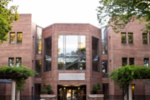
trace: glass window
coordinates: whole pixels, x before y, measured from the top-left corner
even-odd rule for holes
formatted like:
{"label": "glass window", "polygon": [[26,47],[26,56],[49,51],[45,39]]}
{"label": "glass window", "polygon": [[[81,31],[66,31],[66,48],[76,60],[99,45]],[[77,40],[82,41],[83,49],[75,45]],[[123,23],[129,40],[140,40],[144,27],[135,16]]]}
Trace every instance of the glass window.
{"label": "glass window", "polygon": [[86,37],[83,35],[59,35],[58,38],[58,69],[61,70],[84,70],[86,67],[86,47],[85,49],[86,45]]}
{"label": "glass window", "polygon": [[11,33],[10,34],[10,44],[14,44],[15,42],[15,33],[13,32]]}
{"label": "glass window", "polygon": [[35,84],[35,95],[40,95],[41,93],[41,84]]}
{"label": "glass window", "polygon": [[134,65],[134,58],[129,58],[129,65]]}
{"label": "glass window", "polygon": [[17,43],[22,43],[22,34],[23,33],[19,32],[17,34]]}
{"label": "glass window", "polygon": [[52,45],[52,39],[53,38],[49,37],[45,39],[45,47],[44,56],[45,54],[44,59],[44,71],[51,71],[51,59]]}
{"label": "glass window", "polygon": [[36,60],[36,64],[35,71],[40,75],[35,75],[35,77],[40,77],[41,75],[41,63],[42,65],[41,60]]}
{"label": "glass window", "polygon": [[149,66],[149,58],[144,58],[144,66]]}
{"label": "glass window", "polygon": [[133,43],[133,33],[128,33],[128,43],[131,44]]}
{"label": "glass window", "polygon": [[108,71],[108,61],[107,60],[103,60],[102,63],[102,76],[104,77],[108,77],[108,73],[107,75]]}
{"label": "glass window", "polygon": [[92,61],[93,71],[99,71],[100,70],[99,65],[100,60],[99,57],[99,39],[94,37],[92,37]]}
{"label": "glass window", "polygon": [[104,27],[106,28],[102,28],[101,31],[102,43],[102,54],[107,54],[107,30],[106,29],[108,28]]}
{"label": "glass window", "polygon": [[126,33],[121,33],[121,43],[126,43]]}
{"label": "glass window", "polygon": [[41,49],[42,51],[42,28],[38,27],[37,28],[36,41],[36,54],[41,54],[42,53]]}
{"label": "glass window", "polygon": [[14,58],[9,58],[9,66],[14,67]]}
{"label": "glass window", "polygon": [[127,64],[127,58],[122,58],[122,66],[126,66]]}
{"label": "glass window", "polygon": [[16,58],[16,67],[22,66],[21,65],[21,58]]}
{"label": "glass window", "polygon": [[147,44],[147,33],[143,33],[143,44]]}

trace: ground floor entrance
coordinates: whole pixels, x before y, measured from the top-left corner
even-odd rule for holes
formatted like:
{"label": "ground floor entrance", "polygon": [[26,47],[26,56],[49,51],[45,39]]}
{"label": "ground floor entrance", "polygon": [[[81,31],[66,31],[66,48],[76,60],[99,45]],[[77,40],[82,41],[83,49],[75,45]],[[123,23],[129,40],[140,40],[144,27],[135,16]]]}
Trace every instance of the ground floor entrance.
{"label": "ground floor entrance", "polygon": [[57,91],[58,95],[58,100],[86,100],[86,86],[85,85],[81,86],[69,86],[67,85],[61,86],[59,84],[58,89],[58,93]]}

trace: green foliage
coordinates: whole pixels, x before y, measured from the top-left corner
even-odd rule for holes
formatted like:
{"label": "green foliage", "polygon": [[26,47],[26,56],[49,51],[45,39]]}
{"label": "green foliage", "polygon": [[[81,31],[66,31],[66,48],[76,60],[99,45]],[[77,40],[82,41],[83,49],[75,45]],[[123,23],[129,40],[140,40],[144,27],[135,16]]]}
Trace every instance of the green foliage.
{"label": "green foliage", "polygon": [[41,92],[44,94],[49,92],[53,92],[52,88],[51,90],[51,85],[50,84],[46,85],[45,81],[43,84],[43,88]]}
{"label": "green foliage", "polygon": [[145,28],[142,29],[143,32],[149,33],[150,31],[150,1],[148,0],[101,0],[99,1],[100,5],[97,10],[98,12],[97,16],[100,24],[103,25],[108,22],[109,17],[110,18],[108,26],[112,26],[113,30],[117,33],[121,31],[121,30],[125,28],[126,24],[128,24],[130,22],[135,20],[135,19],[139,20],[139,23],[146,22],[148,23],[146,25],[145,23]]}
{"label": "green foliage", "polygon": [[43,88],[41,92],[43,93],[41,94],[47,94],[48,92],[49,91],[45,88]]}
{"label": "green foliage", "polygon": [[17,86],[16,89],[18,90],[22,90],[23,91],[24,90],[23,85],[25,84],[25,80],[29,78],[27,77],[33,77],[33,76],[35,72],[35,71],[25,67],[26,66],[13,67],[7,66],[3,66],[1,67],[0,68],[0,78],[3,79],[11,79],[15,81]]}
{"label": "green foliage", "polygon": [[97,82],[97,88],[96,86],[97,91],[101,91],[101,87],[99,82]]}
{"label": "green foliage", "polygon": [[52,90],[50,84],[49,84],[47,88],[48,92],[52,92]]}
{"label": "green foliage", "polygon": [[12,27],[11,24],[14,20],[15,21],[18,20],[19,16],[17,12],[17,8],[19,7],[15,6],[11,6],[10,8],[8,8],[8,4],[10,1],[14,1],[12,0],[0,0],[0,44],[7,40],[7,35],[10,30],[12,30],[13,25]]}
{"label": "green foliage", "polygon": [[92,85],[92,91],[96,91],[96,86],[94,85]]}

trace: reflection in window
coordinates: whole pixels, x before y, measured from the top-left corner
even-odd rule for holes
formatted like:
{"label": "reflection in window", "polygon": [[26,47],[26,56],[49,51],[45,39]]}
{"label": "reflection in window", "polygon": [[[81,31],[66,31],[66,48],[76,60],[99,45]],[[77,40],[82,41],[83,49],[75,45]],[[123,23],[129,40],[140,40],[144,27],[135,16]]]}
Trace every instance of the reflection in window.
{"label": "reflection in window", "polygon": [[106,60],[102,61],[102,76],[104,77],[108,77],[108,73],[107,75],[108,71],[108,62],[109,61]]}
{"label": "reflection in window", "polygon": [[61,35],[59,36],[58,37],[58,69],[61,70],[82,70],[86,69],[86,42],[85,36],[81,35]]}
{"label": "reflection in window", "polygon": [[17,43],[22,43],[22,34],[23,33],[19,32],[17,34]]}
{"label": "reflection in window", "polygon": [[14,44],[15,42],[15,33],[13,32],[14,33],[10,33],[10,44]]}
{"label": "reflection in window", "polygon": [[93,71],[99,71],[100,70],[99,67],[99,61],[100,63],[99,56],[99,39],[94,37],[92,37],[92,61]]}
{"label": "reflection in window", "polygon": [[149,66],[149,58],[144,58],[144,66]]}
{"label": "reflection in window", "polygon": [[21,65],[21,58],[16,58],[16,67],[22,66]]}
{"label": "reflection in window", "polygon": [[134,65],[134,58],[129,58],[129,65]]}
{"label": "reflection in window", "polygon": [[41,60],[36,60],[36,64],[35,71],[39,74],[34,76],[36,77],[40,77],[41,75],[41,63],[42,65]]}
{"label": "reflection in window", "polygon": [[126,33],[121,33],[121,43],[126,43]]}
{"label": "reflection in window", "polygon": [[132,45],[133,41],[133,33],[128,33],[128,43],[131,43]]}
{"label": "reflection in window", "polygon": [[126,66],[127,64],[127,58],[122,58],[122,66]]}
{"label": "reflection in window", "polygon": [[147,33],[143,33],[143,44],[147,44]]}
{"label": "reflection in window", "polygon": [[9,66],[14,67],[14,58],[9,58]]}
{"label": "reflection in window", "polygon": [[53,38],[49,37],[45,39],[45,44],[44,42],[45,47],[44,51],[45,49],[44,53],[45,51],[44,58],[44,71],[50,71],[51,69],[51,59],[52,45],[52,39]]}
{"label": "reflection in window", "polygon": [[108,28],[104,27],[106,28],[102,28],[101,31],[102,43],[102,54],[107,54],[107,30],[106,29]]}
{"label": "reflection in window", "polygon": [[42,47],[42,28],[38,27],[37,28],[36,41],[36,54],[41,54],[42,52],[41,53]]}

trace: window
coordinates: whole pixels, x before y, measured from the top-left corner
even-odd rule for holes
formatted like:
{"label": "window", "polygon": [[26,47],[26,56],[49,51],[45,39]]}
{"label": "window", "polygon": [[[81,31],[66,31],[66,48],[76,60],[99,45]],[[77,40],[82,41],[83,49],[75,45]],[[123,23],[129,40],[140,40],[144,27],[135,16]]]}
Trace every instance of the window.
{"label": "window", "polygon": [[128,65],[127,64],[127,58],[122,58],[122,66]]}
{"label": "window", "polygon": [[16,33],[12,32],[10,34],[10,44],[14,44],[15,42],[15,34]]}
{"label": "window", "polygon": [[108,77],[107,73],[108,71],[108,62],[109,61],[105,60],[103,61],[102,62],[102,76],[104,77]]}
{"label": "window", "polygon": [[147,33],[143,33],[143,44],[147,44]]}
{"label": "window", "polygon": [[126,43],[126,33],[121,33],[121,43]]}
{"label": "window", "polygon": [[21,58],[16,58],[16,67],[22,66],[21,65]]}
{"label": "window", "polygon": [[144,58],[144,66],[149,66],[149,58]]}
{"label": "window", "polygon": [[128,42],[129,44],[133,44],[133,33],[128,33]]}
{"label": "window", "polygon": [[86,69],[86,36],[82,35],[62,35],[58,36],[58,69],[61,70],[82,70]]}
{"label": "window", "polygon": [[129,58],[129,65],[134,65],[134,58]]}
{"label": "window", "polygon": [[22,43],[22,32],[18,32],[17,35],[17,43]]}
{"label": "window", "polygon": [[108,28],[104,27],[106,28],[102,28],[101,30],[101,34],[102,40],[101,38],[102,42],[102,54],[107,54],[107,30],[106,29]]}
{"label": "window", "polygon": [[35,91],[35,95],[40,95],[41,93],[41,84],[35,84],[35,89],[34,87]]}
{"label": "window", "polygon": [[38,27],[37,28],[36,41],[36,54],[41,54],[42,52],[42,28]]}
{"label": "window", "polygon": [[44,50],[44,71],[51,71],[51,64],[52,58],[51,60],[52,46],[52,39],[53,38],[49,37],[45,39],[44,46],[45,47]]}
{"label": "window", "polygon": [[92,37],[92,61],[93,71],[100,71],[99,65],[100,61],[99,54],[99,39],[94,37]]}
{"label": "window", "polygon": [[9,66],[14,67],[14,58],[9,58]]}
{"label": "window", "polygon": [[35,75],[35,77],[40,77],[41,75],[41,63],[42,65],[41,60],[36,60],[36,64],[35,71],[40,75]]}

